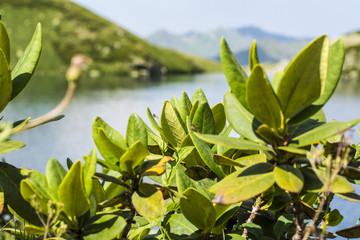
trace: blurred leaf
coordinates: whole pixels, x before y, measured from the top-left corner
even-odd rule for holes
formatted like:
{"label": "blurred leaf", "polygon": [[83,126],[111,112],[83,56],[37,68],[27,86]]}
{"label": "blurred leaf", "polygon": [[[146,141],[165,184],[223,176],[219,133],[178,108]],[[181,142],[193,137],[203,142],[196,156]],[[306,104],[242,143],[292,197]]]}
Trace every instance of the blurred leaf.
{"label": "blurred leaf", "polygon": [[[248,104],[246,98],[246,84],[247,76],[245,72],[239,63],[229,47],[225,39],[223,37],[221,40],[220,55],[222,68],[228,83],[231,91],[238,100],[244,109],[249,109]],[[229,117],[229,114],[226,115]]]}
{"label": "blurred leaf", "polygon": [[279,83],[284,73],[285,72],[276,72],[273,77],[271,81],[271,85],[275,93],[277,93],[278,89]]}
{"label": "blurred leaf", "polygon": [[97,149],[93,148],[90,153],[88,157],[87,157],[83,167],[83,178],[85,190],[87,194],[88,198],[91,195],[93,187],[93,182],[92,180],[95,174],[96,170],[97,157],[96,150]]}
{"label": "blurred leaf", "polygon": [[156,189],[156,187],[150,184],[145,183],[141,183],[143,184],[140,184],[139,188],[132,196],[132,202],[137,212],[141,215],[147,218],[154,219],[155,219],[161,216],[165,213],[166,208],[165,207],[165,203],[161,190]]}
{"label": "blurred leaf", "polygon": [[255,134],[253,129],[256,129],[260,126],[254,123],[254,116],[239,103],[234,94],[229,93],[225,93],[224,98],[224,106],[226,115],[230,124],[237,133],[250,140],[259,143],[263,143],[263,141],[258,138]]}
{"label": "blurred leaf", "polygon": [[[310,43],[293,59],[286,69],[279,83],[277,93],[285,118],[291,118],[313,103],[313,102],[319,98],[323,90],[322,87],[326,81],[329,39],[325,36],[321,36]],[[304,89],[308,89],[305,92]]]}
{"label": "blurred leaf", "polygon": [[8,140],[0,142],[0,154],[2,154],[13,151],[17,150],[24,147],[26,144],[20,141],[16,140]]}
{"label": "blurred leaf", "polygon": [[36,28],[31,41],[25,50],[22,56],[16,64],[11,73],[12,82],[12,86],[13,90],[12,91],[11,100],[15,98],[24,88],[27,84],[32,76],[38,63],[40,56],[42,48],[42,30],[40,22]]}
{"label": "blurred leaf", "polygon": [[250,222],[251,223],[243,223],[242,226],[243,227],[247,229],[249,233],[255,237],[255,239],[261,240],[263,236],[263,232],[262,227],[254,223]]}
{"label": "blurred leaf", "polygon": [[10,42],[8,34],[6,29],[2,21],[0,19],[0,49],[3,50],[4,53],[8,64],[10,65]]}
{"label": "blurred leaf", "polygon": [[67,173],[67,172],[64,168],[59,162],[59,161],[54,158],[51,158],[48,162],[46,168],[46,175],[47,183],[53,195],[57,198],[58,190],[59,187],[64,178]]}
{"label": "blurred leaf", "polygon": [[360,225],[358,225],[348,228],[337,231],[336,234],[337,234],[343,237],[348,238],[360,238]]}
{"label": "blurred leaf", "polygon": [[336,195],[346,200],[356,202],[360,202],[360,195],[359,195],[355,193],[337,193]]}
{"label": "blurred leaf", "polygon": [[325,216],[325,221],[327,226],[335,226],[339,225],[342,221],[343,219],[343,217],[337,209],[334,209]]}
{"label": "blurred leaf", "polygon": [[126,138],[128,145],[129,146],[133,145],[136,141],[140,140],[146,147],[147,145],[147,141],[148,139],[146,126],[142,119],[135,113],[134,113],[130,115],[128,122],[127,130],[126,134]]}
{"label": "blurred leaf", "polygon": [[6,57],[2,49],[0,49],[0,112],[3,111],[11,99],[12,89],[12,85],[10,71],[9,66],[7,62]]}
{"label": "blurred leaf", "polygon": [[258,64],[259,64],[259,62],[257,50],[256,40],[253,40],[252,44],[250,48],[249,55],[249,63],[250,71],[253,71],[254,67]]}
{"label": "blurred leaf", "polygon": [[283,235],[287,228],[293,224],[294,215],[290,213],[282,215],[277,219],[277,220],[273,228],[273,231],[277,239],[281,239],[282,235]]}
{"label": "blurred leaf", "polygon": [[188,236],[188,239],[194,239],[196,238],[195,233],[198,229],[198,228],[194,226],[191,222],[186,219],[183,214],[171,214],[170,218],[169,219],[166,224],[167,229],[168,228],[171,235],[175,235],[176,238],[187,238],[184,236]]}
{"label": "blurred leaf", "polygon": [[287,191],[292,192],[298,193],[302,190],[304,183],[304,178],[300,170],[297,169],[289,165],[284,164],[282,165],[276,166],[274,169],[274,175],[275,181],[279,187]]}
{"label": "blurred leaf", "polygon": [[261,65],[257,65],[253,67],[251,74],[248,79],[246,85],[247,100],[250,109],[257,119],[263,123],[278,131],[278,130],[283,131],[284,125],[284,118],[279,101],[277,98],[263,69]]}

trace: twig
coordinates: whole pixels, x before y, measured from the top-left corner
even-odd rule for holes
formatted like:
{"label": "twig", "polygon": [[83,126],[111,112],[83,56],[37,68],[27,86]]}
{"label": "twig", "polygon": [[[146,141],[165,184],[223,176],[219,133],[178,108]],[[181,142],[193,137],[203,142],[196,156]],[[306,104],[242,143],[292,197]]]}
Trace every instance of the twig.
{"label": "twig", "polygon": [[[252,209],[251,213],[249,217],[246,221],[246,223],[253,223],[254,220],[257,214],[260,209],[261,204],[262,200],[262,195],[260,195],[256,200],[252,208]],[[244,228],[242,236],[247,239],[248,237],[248,230],[245,228]]]}

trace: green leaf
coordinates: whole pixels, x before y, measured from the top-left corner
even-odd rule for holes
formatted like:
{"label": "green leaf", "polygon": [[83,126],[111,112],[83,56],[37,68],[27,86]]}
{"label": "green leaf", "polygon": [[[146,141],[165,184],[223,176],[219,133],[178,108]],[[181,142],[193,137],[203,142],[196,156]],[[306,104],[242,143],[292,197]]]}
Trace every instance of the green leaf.
{"label": "green leaf", "polygon": [[28,201],[25,200],[21,194],[20,189],[20,182],[25,178],[20,173],[20,169],[17,168],[9,164],[4,162],[0,162],[0,184],[2,188],[4,193],[4,197],[7,203],[10,207],[16,211],[16,213],[31,224],[40,225],[41,223],[38,217],[34,208],[30,205]]}
{"label": "green leaf", "polygon": [[80,236],[85,240],[90,240],[109,239],[113,239],[122,233],[127,223],[123,217],[113,214],[100,214],[92,217],[86,224]]}
{"label": "green leaf", "polygon": [[213,154],[211,150],[207,144],[196,136],[195,135],[191,128],[191,125],[189,117],[187,120],[187,125],[189,134],[195,146],[201,157],[205,163],[217,176],[221,177],[225,177],[225,175],[223,171],[220,166],[215,163],[213,159]]}
{"label": "green leaf", "polygon": [[0,49],[3,50],[4,53],[6,57],[7,62],[10,66],[10,42],[8,34],[6,29],[2,21],[0,19]]}
{"label": "green leaf", "polygon": [[304,183],[304,178],[300,170],[297,169],[289,165],[279,165],[274,168],[274,175],[275,181],[279,187],[287,191],[292,192],[298,193],[302,190]]}
{"label": "green leaf", "polygon": [[[229,47],[225,39],[222,37],[221,42],[220,55],[222,68],[228,83],[231,91],[236,97],[244,109],[249,109],[248,104],[246,98],[246,82],[247,76],[245,72],[239,63]],[[228,118],[230,116],[227,114]]]}
{"label": "green leaf", "polygon": [[183,192],[189,188],[196,188],[195,184],[193,182],[185,173],[186,172],[180,171],[182,170],[177,170],[176,173],[176,180],[178,192],[181,194],[183,194]]}
{"label": "green leaf", "polygon": [[206,102],[208,102],[208,101],[202,89],[201,88],[197,88],[194,93],[192,97],[191,102],[193,104],[195,104],[196,100],[197,102],[198,100],[200,105]]}
{"label": "green leaf", "polygon": [[161,190],[159,190],[154,186],[150,184],[145,183],[141,183],[138,190],[132,195],[132,202],[137,212],[144,217],[152,219],[154,219],[158,218],[164,214],[166,210],[165,203]]}
{"label": "green leaf", "polygon": [[242,139],[223,136],[214,135],[206,134],[202,134],[194,132],[193,134],[197,137],[206,142],[223,146],[230,148],[242,150],[257,150],[272,151],[272,148],[268,146],[259,144],[246,140]]}
{"label": "green leaf", "polygon": [[181,210],[184,216],[194,225],[198,228],[203,230],[205,232],[210,232],[213,227],[214,227],[216,218],[216,213],[213,205],[210,200],[195,189],[189,188],[182,194],[186,196],[186,198],[180,198],[180,204]]}
{"label": "green leaf", "polygon": [[163,136],[164,136],[163,130],[161,128],[155,120],[154,116],[151,112],[149,108],[147,108],[147,116],[149,120],[151,125],[158,135]]}
{"label": "green leaf", "polygon": [[8,140],[0,142],[0,154],[2,154],[13,151],[17,150],[25,146],[26,144],[20,141],[16,140]]}
{"label": "green leaf", "polygon": [[355,193],[347,193],[341,194],[340,193],[336,194],[336,195],[346,200],[356,202],[360,202],[360,195],[359,195]]}
{"label": "green leaf", "polygon": [[277,219],[277,220],[273,228],[274,235],[276,236],[276,239],[281,239],[282,235],[283,235],[287,228],[293,224],[294,215],[290,213],[282,215]]}
{"label": "green leaf", "polygon": [[325,220],[327,224],[325,225],[330,226],[336,226],[340,224],[342,222],[343,218],[343,217],[337,209],[335,209],[333,210],[326,215]]}
{"label": "green leaf", "polygon": [[226,234],[225,239],[226,240],[246,240],[246,238],[238,234],[232,233],[228,234]]}
{"label": "green leaf", "polygon": [[127,145],[125,140],[121,134],[112,128],[104,121],[99,117],[95,117],[92,128],[92,132],[94,141],[100,153],[104,158],[108,162],[113,166],[114,170],[118,170],[116,167],[120,158],[124,153],[127,149]]}
{"label": "green leaf", "polygon": [[197,109],[192,120],[193,124],[200,133],[210,134],[214,134],[215,132],[215,123],[213,115],[209,105],[208,102],[204,102],[206,103],[201,104]]}
{"label": "green leaf", "polygon": [[161,115],[161,127],[163,130],[165,136],[168,141],[172,146],[176,148],[180,148],[182,142],[185,138],[187,134],[183,125],[183,123],[180,117],[168,101],[165,101]]}
{"label": "green leaf", "polygon": [[91,195],[93,187],[93,182],[92,180],[95,174],[96,170],[97,157],[96,150],[94,147],[91,151],[84,164],[83,171],[83,178],[85,190],[87,194],[88,198]]}
{"label": "green leaf", "polygon": [[130,115],[128,122],[126,137],[127,142],[129,147],[130,146],[139,140],[146,146],[147,146],[147,141],[148,139],[146,126],[142,119],[135,113],[134,113]]}
{"label": "green leaf", "polygon": [[253,67],[251,74],[248,79],[246,85],[247,101],[249,105],[250,110],[255,116],[258,120],[276,130],[280,130],[282,133],[284,126],[284,117],[278,100],[263,69],[259,64]]}
{"label": "green leaf", "polygon": [[258,154],[246,156],[239,158],[235,159],[235,161],[244,166],[249,166],[254,165],[258,163],[266,163],[267,161],[266,155],[262,153],[260,154]]}
{"label": "green leaf", "polygon": [[0,49],[0,112],[3,111],[9,102],[11,98],[12,90],[12,85],[10,71],[9,66],[7,62],[6,57],[2,49]]}
{"label": "green leaf", "polygon": [[319,98],[323,91],[323,87],[326,80],[329,45],[329,39],[325,36],[321,36],[313,41],[294,58],[286,69],[278,85],[277,93],[285,118],[292,118]]}
{"label": "green leaf", "polygon": [[251,71],[253,71],[254,67],[258,64],[259,64],[258,54],[257,51],[256,40],[253,40],[252,44],[250,48],[249,55],[249,66]]}
{"label": "green leaf", "polygon": [[327,102],[334,92],[336,88],[339,81],[344,61],[345,55],[344,46],[341,38],[330,47],[328,63],[327,76],[325,84],[324,90],[320,97],[311,105],[292,118],[289,122],[289,124],[292,124],[300,122],[311,116],[320,110]]}
{"label": "green leaf", "polygon": [[260,174],[243,176],[235,178],[221,185],[221,188],[217,191],[213,201],[215,203],[228,205],[247,200],[258,195],[262,193],[272,186],[275,181],[273,172],[264,173]]}
{"label": "green leaf", "polygon": [[51,158],[48,162],[46,168],[46,177],[49,188],[54,196],[57,198],[58,190],[59,187],[64,178],[67,173],[67,172],[64,168],[60,163],[59,161],[54,158]]}
{"label": "green leaf", "polygon": [[192,104],[190,99],[186,93],[187,92],[182,92],[182,94],[180,100],[180,105],[179,110],[178,108],[181,118],[185,124],[187,116],[190,116],[190,112],[192,107]]}
{"label": "green leaf", "polygon": [[121,172],[130,174],[130,176],[134,177],[135,173],[134,168],[139,165],[142,161],[144,161],[145,157],[149,155],[149,152],[144,144],[139,140],[129,147],[128,151],[126,151],[120,159],[120,163],[119,167]]}
{"label": "green leaf", "polygon": [[221,155],[214,154],[214,161],[218,164],[224,166],[231,166],[244,167],[246,166],[236,161]]}
{"label": "green leaf", "polygon": [[234,130],[242,136],[252,141],[260,143],[265,143],[257,137],[253,129],[257,129],[260,124],[256,124],[254,121],[254,116],[239,103],[234,94],[229,93],[225,93],[224,98],[224,106],[226,115],[230,124]]}
{"label": "green leaf", "polygon": [[348,228],[337,231],[336,234],[345,238],[359,238],[360,236],[360,225],[358,225]]}
{"label": "green leaf", "polygon": [[200,104],[200,103],[197,99],[197,102],[196,100],[194,104],[193,102],[193,105],[190,111],[190,115],[189,116],[191,120],[192,120],[194,116],[196,111]]}
{"label": "green leaf", "polygon": [[281,79],[284,73],[285,72],[276,72],[273,77],[271,81],[271,85],[275,93],[278,92],[278,87]]}
{"label": "green leaf", "polygon": [[176,109],[178,112],[180,108],[180,101],[174,96],[172,97],[170,102],[174,109]]}
{"label": "green leaf", "polygon": [[88,211],[90,206],[90,202],[85,191],[82,174],[82,166],[80,161],[76,161],[72,166],[62,182],[59,187],[58,192],[58,200],[64,204],[63,209],[69,219],[73,221]]}
{"label": "green leaf", "polygon": [[322,125],[304,133],[290,140],[290,145],[293,145],[297,147],[301,147],[309,145],[318,141],[326,139],[333,136],[337,134],[339,134],[349,129],[355,125],[360,121],[360,119],[356,119],[351,121],[345,122],[330,122]]}
{"label": "green leaf", "polygon": [[219,103],[217,104],[211,108],[211,109],[215,124],[215,134],[217,135],[221,133],[226,125],[226,117],[225,113],[224,106],[222,103]]}
{"label": "green leaf", "polygon": [[249,223],[243,223],[242,226],[243,227],[247,229],[249,233],[255,237],[255,239],[261,240],[263,236],[263,231],[261,226],[251,222]]}
{"label": "green leaf", "polygon": [[171,234],[171,235],[175,235],[175,237],[181,238],[185,236],[189,236],[189,239],[195,239],[195,236],[191,236],[198,230],[198,228],[194,226],[191,222],[186,219],[183,214],[171,214],[170,218],[169,219],[166,224],[166,226]]}
{"label": "green leaf", "polygon": [[15,98],[24,88],[27,84],[32,76],[38,63],[40,56],[42,48],[42,30],[40,22],[36,28],[36,29],[30,42],[22,56],[16,64],[11,73],[12,82],[12,86],[13,90],[12,91],[11,100]]}

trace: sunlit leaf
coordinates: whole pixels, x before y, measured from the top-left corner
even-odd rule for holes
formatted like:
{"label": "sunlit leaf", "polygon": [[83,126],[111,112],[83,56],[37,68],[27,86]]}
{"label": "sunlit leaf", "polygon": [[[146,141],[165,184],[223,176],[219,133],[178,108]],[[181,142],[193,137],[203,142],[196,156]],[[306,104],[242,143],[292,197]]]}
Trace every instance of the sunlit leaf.
{"label": "sunlit leaf", "polygon": [[275,181],[279,187],[287,191],[291,192],[295,192],[297,193],[301,191],[303,187],[304,183],[304,178],[301,172],[297,169],[289,165],[284,164],[282,165],[276,166],[274,169],[274,175]]}
{"label": "sunlit leaf", "polygon": [[51,158],[48,162],[46,168],[46,177],[48,185],[51,191],[56,198],[57,198],[58,190],[59,187],[64,178],[67,173],[67,172],[64,168],[60,163],[59,161],[54,158]]}
{"label": "sunlit leaf", "polygon": [[0,19],[0,49],[3,50],[4,53],[6,57],[7,62],[10,66],[10,42],[8,34],[6,29],[2,21]]}
{"label": "sunlit leaf", "polygon": [[209,105],[208,102],[204,102],[206,103],[201,104],[197,109],[192,120],[192,122],[195,127],[200,133],[209,134],[214,134],[215,132],[215,123],[213,115]]}
{"label": "sunlit leaf", "polygon": [[137,142],[136,142],[131,146],[129,148],[122,156],[120,159],[120,163],[119,167],[121,172],[129,174],[134,178],[135,174],[134,168],[140,164],[145,158],[149,153],[147,149],[144,145],[139,139]]}
{"label": "sunlit leaf", "polygon": [[180,100],[180,105],[179,110],[178,108],[181,117],[184,123],[186,122],[186,117],[189,116],[190,116],[190,112],[192,107],[192,104],[190,99],[186,93],[184,92],[183,91]]}
{"label": "sunlit leaf", "polygon": [[249,55],[249,66],[251,71],[253,71],[254,67],[258,64],[259,64],[258,54],[257,51],[256,40],[253,40],[252,44],[250,48]]}
{"label": "sunlit leaf", "polygon": [[191,102],[193,104],[195,104],[196,100],[197,102],[198,100],[200,105],[206,103],[204,102],[208,102],[207,98],[206,98],[205,94],[201,88],[197,88],[194,93],[192,97]]}
{"label": "sunlit leaf", "polygon": [[221,133],[224,128],[226,124],[226,117],[224,107],[225,106],[221,103],[219,103],[217,104],[211,108],[211,109],[215,124],[215,134],[217,135]]}
{"label": "sunlit leaf", "polygon": [[113,214],[99,214],[91,218],[85,225],[81,235],[84,240],[90,240],[109,239],[113,239],[122,233],[126,225],[126,221],[123,217]]}
{"label": "sunlit leaf", "polygon": [[147,146],[147,141],[148,139],[146,126],[142,119],[141,120],[140,116],[135,113],[134,113],[130,115],[128,122],[127,130],[126,134],[126,138],[128,145],[129,146],[130,146],[139,140],[146,146]]}
{"label": "sunlit leaf", "polygon": [[7,62],[6,57],[2,49],[0,49],[0,112],[6,107],[9,102],[11,98],[12,90],[12,85],[10,71],[9,66]]}
{"label": "sunlit leaf", "polygon": [[161,216],[165,213],[166,208],[165,207],[165,203],[161,190],[156,189],[156,187],[150,184],[143,183],[139,186],[139,190],[136,191],[132,196],[132,202],[137,212],[141,215],[147,218],[154,219],[155,219]]}

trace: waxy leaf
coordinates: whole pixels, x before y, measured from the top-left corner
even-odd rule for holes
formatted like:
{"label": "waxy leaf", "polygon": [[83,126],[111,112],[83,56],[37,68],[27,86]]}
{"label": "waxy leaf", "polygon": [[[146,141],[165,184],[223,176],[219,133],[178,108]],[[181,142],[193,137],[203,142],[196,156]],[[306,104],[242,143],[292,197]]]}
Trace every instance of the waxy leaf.
{"label": "waxy leaf", "polygon": [[327,68],[327,62],[329,47],[329,40],[325,35],[314,40],[293,59],[285,71],[279,83],[277,93],[285,118],[292,118],[319,98],[323,90],[323,87],[326,80]]}
{"label": "waxy leaf", "polygon": [[42,30],[40,22],[36,28],[31,41],[25,50],[22,56],[17,63],[13,69],[11,73],[12,83],[13,88],[11,98],[11,100],[15,98],[24,88],[27,84],[32,76],[38,63],[40,56],[42,48]]}
{"label": "waxy leaf", "polygon": [[135,113],[134,113],[130,115],[128,122],[127,130],[126,134],[126,138],[128,145],[129,146],[130,146],[139,140],[147,147],[147,143],[148,139],[146,126],[142,119]]}
{"label": "waxy leaf", "polygon": [[74,220],[84,214],[88,211],[90,206],[90,202],[85,191],[82,174],[82,166],[80,161],[78,161],[73,164],[71,168],[60,185],[58,191],[58,200],[64,204],[63,210],[66,214],[70,220]]}
{"label": "waxy leaf", "polygon": [[281,239],[282,235],[284,234],[285,230],[293,224],[294,215],[290,213],[282,215],[277,219],[277,220],[273,228],[273,231],[276,237],[276,239]]}
{"label": "waxy leaf", "polygon": [[157,134],[161,136],[164,136],[163,130],[161,128],[155,120],[154,116],[151,112],[149,108],[147,108],[147,116],[150,122],[150,123]]}
{"label": "waxy leaf", "polygon": [[0,142],[0,154],[2,154],[13,151],[17,150],[25,146],[26,144],[20,141],[16,140],[8,140]]}
{"label": "waxy leaf", "polygon": [[236,97],[244,109],[249,109],[248,104],[246,98],[246,82],[247,76],[245,72],[239,63],[229,47],[225,39],[223,37],[221,40],[220,55],[222,68],[228,83],[231,91]]}
{"label": "waxy leaf", "polygon": [[258,54],[257,51],[256,40],[253,40],[252,44],[250,48],[249,55],[249,66],[251,71],[253,71],[254,67],[258,64],[259,64]]}
{"label": "waxy leaf", "polygon": [[190,99],[186,93],[184,92],[183,91],[180,100],[180,105],[179,110],[178,108],[181,118],[185,124],[187,116],[190,116],[190,112],[192,107],[192,104]]}
{"label": "waxy leaf", "polygon": [[89,198],[91,194],[93,187],[93,181],[92,181],[96,171],[96,167],[97,159],[96,148],[92,149],[89,155],[86,159],[85,163],[83,167],[83,178],[85,190]]}
{"label": "waxy leaf", "polygon": [[349,129],[355,125],[360,121],[360,119],[356,119],[351,121],[345,122],[330,122],[322,125],[304,133],[290,140],[290,145],[293,145],[297,147],[301,147],[309,145],[318,141],[326,139],[331,137],[337,134],[339,134]]}
{"label": "waxy leaf", "polygon": [[284,125],[284,117],[278,100],[263,69],[259,64],[253,67],[251,74],[248,79],[246,85],[247,101],[250,109],[257,119],[263,123],[266,124],[277,131],[278,130],[283,131]]}
{"label": "waxy leaf", "polygon": [[196,100],[197,102],[198,100],[200,105],[206,102],[208,102],[208,101],[202,89],[201,88],[197,88],[194,93],[192,97],[191,102],[193,104],[195,104]]}
{"label": "waxy leaf", "polygon": [[166,224],[166,225],[169,230],[170,234],[180,238],[183,236],[189,236],[188,240],[189,239],[196,239],[195,233],[198,229],[198,228],[194,226],[191,222],[186,219],[183,214],[171,214],[170,218],[169,219]]}
{"label": "waxy leaf", "polygon": [[279,187],[287,191],[292,192],[298,193],[302,190],[304,183],[304,178],[300,170],[297,169],[289,165],[280,165],[274,168],[274,175],[275,181]]}
{"label": "waxy leaf", "polygon": [[235,178],[221,185],[221,188],[217,191],[213,201],[215,203],[228,205],[247,200],[258,195],[262,193],[272,186],[275,182],[274,175],[272,171],[267,173],[253,175],[243,176]]}
{"label": "waxy leaf", "polygon": [[234,94],[229,93],[225,93],[224,98],[224,106],[226,115],[230,124],[237,133],[246,138],[252,141],[260,143],[265,143],[256,136],[253,129],[256,129],[260,126],[254,123],[254,115],[253,115],[241,105],[237,99]]}
{"label": "waxy leaf", "polygon": [[126,221],[123,217],[113,214],[100,214],[92,217],[85,225],[81,235],[84,240],[89,240],[110,239],[114,239],[123,232],[126,225]]}
{"label": "waxy leaf", "polygon": [[258,144],[250,141],[248,140],[230,137],[218,135],[202,134],[194,132],[193,134],[197,137],[206,142],[223,146],[230,148],[242,150],[257,150],[272,151],[272,148],[265,145]]}
{"label": "waxy leaf", "polygon": [[260,154],[258,154],[246,156],[239,158],[235,159],[235,161],[242,165],[247,166],[256,165],[254,164],[261,163],[266,163],[267,161],[266,155],[262,153]]}
{"label": "waxy leaf", "polygon": [[187,121],[187,125],[189,134],[199,154],[205,163],[217,176],[221,177],[225,177],[225,175],[220,166],[215,163],[213,159],[213,154],[211,150],[207,144],[196,136],[192,130],[191,127],[190,119],[188,117]]}
{"label": "waxy leaf", "polygon": [[180,148],[182,142],[185,138],[187,134],[183,125],[181,118],[175,110],[167,100],[164,104],[163,109],[161,115],[161,127],[163,131],[166,138],[171,145],[176,148]]}
{"label": "waxy leaf", "polygon": [[134,168],[139,165],[142,161],[144,161],[145,157],[149,155],[149,152],[144,144],[139,140],[129,147],[128,151],[126,151],[120,159],[120,163],[119,168],[122,173],[126,173],[133,177],[135,177],[135,173]]}
{"label": "waxy leaf", "polygon": [[210,232],[213,227],[214,227],[216,218],[216,213],[212,203],[210,200],[195,189],[189,188],[182,194],[186,196],[186,198],[180,198],[180,207],[183,214],[187,219],[189,221],[198,228],[203,230],[205,232]]}
{"label": "waxy leaf", "polygon": [[10,43],[8,34],[6,29],[2,21],[0,19],[0,48],[4,53],[8,64],[10,65]]}
{"label": "waxy leaf", "polygon": [[358,225],[348,228],[337,231],[336,234],[345,238],[360,238],[360,225]]}
{"label": "waxy leaf", "polygon": [[6,57],[2,49],[0,49],[0,113],[6,107],[9,102],[11,98],[12,88],[11,76],[9,66],[7,62]]}
{"label": "waxy leaf", "polygon": [[340,193],[336,194],[336,195],[344,199],[349,201],[358,202],[360,203],[360,195],[359,195],[355,193],[345,193],[341,194]]}
{"label": "waxy leaf", "polygon": [[285,72],[276,72],[273,77],[271,81],[271,85],[275,93],[278,91],[278,87],[281,79],[284,73]]}
{"label": "waxy leaf", "polygon": [[60,163],[59,161],[54,158],[51,158],[48,162],[46,168],[46,177],[48,185],[53,195],[57,198],[58,190],[59,187],[64,178],[67,173],[67,172],[64,168]]}
{"label": "waxy leaf", "polygon": [[215,123],[213,115],[209,105],[208,102],[204,102],[206,103],[201,104],[197,109],[192,120],[192,122],[195,127],[200,133],[209,134],[214,134],[215,132]]}
{"label": "waxy leaf", "polygon": [[345,56],[345,52],[343,43],[341,39],[333,44],[330,48],[329,54],[327,74],[324,90],[320,97],[311,105],[292,118],[289,122],[289,124],[292,124],[300,122],[311,116],[320,110],[327,102],[334,92],[336,88],[339,81],[344,61]]}
{"label": "waxy leaf", "polygon": [[224,106],[222,103],[219,103],[217,104],[211,108],[211,109],[215,124],[215,134],[217,135],[221,133],[226,125],[226,117],[225,113]]}
{"label": "waxy leaf", "polygon": [[165,213],[166,208],[165,207],[165,203],[161,190],[156,189],[156,187],[150,184],[143,183],[139,186],[139,190],[136,191],[132,196],[132,202],[137,212],[141,215],[147,218],[154,219],[155,219],[161,216]]}

